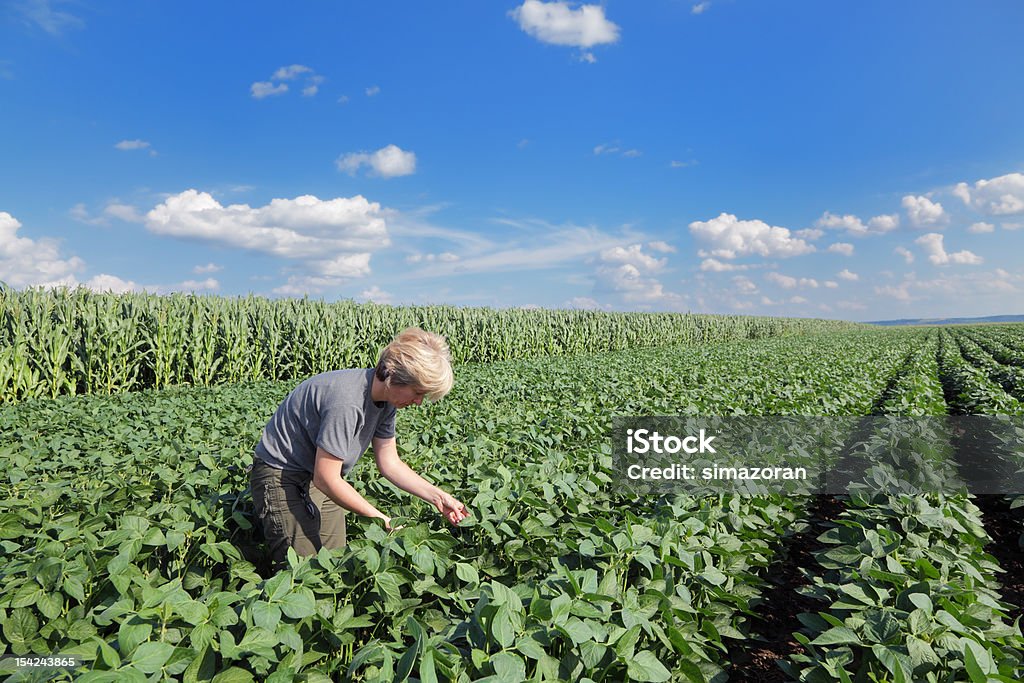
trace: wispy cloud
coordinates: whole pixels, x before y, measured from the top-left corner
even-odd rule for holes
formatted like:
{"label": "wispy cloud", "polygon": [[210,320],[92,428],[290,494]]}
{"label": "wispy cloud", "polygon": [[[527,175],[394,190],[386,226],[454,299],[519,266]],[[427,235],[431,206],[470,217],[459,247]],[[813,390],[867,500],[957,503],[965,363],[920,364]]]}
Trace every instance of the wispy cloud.
{"label": "wispy cloud", "polygon": [[60,0],[21,0],[14,3],[13,7],[27,23],[37,26],[52,36],[59,37],[69,30],[85,28],[84,20],[70,13],[55,8],[55,5],[66,4]]}

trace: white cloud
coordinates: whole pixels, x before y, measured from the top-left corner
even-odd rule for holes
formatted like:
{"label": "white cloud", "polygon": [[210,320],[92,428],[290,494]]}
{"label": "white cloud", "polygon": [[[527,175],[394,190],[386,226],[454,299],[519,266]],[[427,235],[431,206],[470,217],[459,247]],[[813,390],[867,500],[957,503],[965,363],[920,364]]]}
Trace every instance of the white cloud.
{"label": "white cloud", "polygon": [[983,263],[983,259],[969,251],[965,250],[950,254],[945,251],[943,235],[938,233],[929,233],[918,238],[915,242],[921,246],[932,263],[938,265],[956,264],[977,265]]}
{"label": "white cloud", "polygon": [[742,265],[726,263],[713,258],[707,258],[702,261],[700,267],[700,271],[719,272],[742,271],[750,269],[748,265]]}
{"label": "white cloud", "polygon": [[85,22],[80,18],[69,13],[55,9],[51,5],[61,2],[61,0],[23,0],[19,3],[14,3],[13,8],[24,16],[28,21],[37,25],[51,35],[56,37],[62,35],[66,30],[84,28]]}
{"label": "white cloud", "polygon": [[193,273],[200,275],[205,274],[214,273],[223,270],[223,266],[217,264],[211,263],[204,265],[198,265],[193,268]]}
{"label": "white cloud", "polygon": [[959,183],[953,191],[954,195],[960,198],[968,205],[983,213],[990,215],[1007,215],[1024,213],[1024,173],[1010,173],[996,178],[976,181],[973,190],[965,183]]}
{"label": "white cloud", "polygon": [[825,288],[831,289],[835,289],[839,287],[839,283],[830,280],[823,283]]}
{"label": "white cloud", "polygon": [[310,67],[303,65],[295,64],[288,66],[284,66],[277,69],[272,76],[272,80],[292,80],[305,73],[312,73],[313,71]]}
{"label": "white cloud", "polygon": [[255,82],[250,86],[251,96],[255,99],[262,99],[267,97],[281,95],[289,91],[289,86],[285,83],[275,84],[266,80],[265,82]]}
{"label": "white cloud", "polygon": [[747,277],[743,276],[734,276],[732,279],[736,289],[740,294],[747,295],[753,295],[759,292],[758,288],[754,282]]}
{"label": "white cloud", "polygon": [[287,82],[294,81],[301,78],[304,82],[301,92],[303,96],[310,97],[317,94],[321,83],[325,80],[323,76],[318,75],[310,66],[298,64],[279,67],[268,81],[256,82],[250,86],[251,96],[256,99],[261,99],[271,96],[282,95],[289,91],[289,86]]}
{"label": "white cloud", "polygon": [[968,227],[968,231],[975,234],[994,233],[995,227],[993,224],[985,222],[977,222]]}
{"label": "white cloud", "polygon": [[866,225],[860,218],[854,215],[836,215],[826,211],[814,224],[819,228],[844,230],[853,235],[862,237],[868,235],[884,233],[894,230],[899,226],[899,216],[895,214],[876,216],[870,219]]}
{"label": "white cloud", "polygon": [[342,95],[338,97],[337,102],[340,104],[347,104],[349,101],[349,97],[346,95]]}
{"label": "white cloud", "polygon": [[435,262],[448,263],[453,263],[459,261],[461,257],[451,252],[444,252],[439,254],[429,253],[415,253],[410,255],[405,259],[407,263],[431,263]]}
{"label": "white cloud", "polygon": [[126,222],[143,222],[143,217],[134,206],[132,206],[115,201],[108,204],[104,209],[104,215],[116,218]]}
{"label": "white cloud", "polygon": [[678,250],[673,246],[664,241],[654,241],[647,244],[648,248],[654,251],[657,251],[661,253],[674,253]]}
{"label": "white cloud", "polygon": [[903,257],[906,263],[909,264],[913,263],[915,259],[914,254],[909,250],[904,247],[896,247],[893,252]]}
{"label": "white cloud", "polygon": [[602,44],[616,43],[619,38],[619,27],[605,18],[604,7],[597,5],[583,5],[577,9],[572,9],[567,2],[542,2],[538,0],[526,0],[522,5],[512,10],[510,14],[518,23],[523,31],[544,43],[587,48]]}
{"label": "white cloud", "polygon": [[369,274],[370,252],[391,244],[379,204],[369,202],[361,196],[325,200],[309,195],[288,199],[274,199],[266,206],[255,208],[242,204],[223,206],[209,194],[192,189],[170,197],[146,214],[146,228],[156,234],[212,242],[269,254],[303,262],[303,269],[314,273],[289,280],[299,286],[312,277],[322,287],[325,281],[334,283],[343,278],[360,277]]}
{"label": "white cloud", "polygon": [[376,85],[365,88],[365,95],[368,97],[373,97],[377,95],[381,92],[381,88]]}
{"label": "white cloud", "polygon": [[102,274],[89,279],[89,280],[82,284],[87,288],[96,292],[111,292],[115,294],[122,294],[135,291],[143,291],[134,281],[126,281],[119,277],[107,274]]}
{"label": "white cloud", "polygon": [[844,243],[838,242],[831,245],[827,248],[827,252],[836,253],[847,256],[852,256],[854,253],[854,245],[849,243]]}
{"label": "white cloud", "polygon": [[906,211],[912,227],[924,227],[943,225],[948,218],[941,204],[937,202],[933,202],[925,196],[917,196],[907,195],[902,198],[902,206]]}
{"label": "white cloud", "polygon": [[388,178],[409,175],[415,173],[416,161],[416,154],[410,151],[405,151],[393,144],[391,144],[372,153],[362,152],[345,154],[336,160],[337,169],[354,176],[362,166],[368,166],[371,170],[371,174],[379,177]]}
{"label": "white cloud", "polygon": [[873,291],[878,295],[885,298],[892,299],[906,303],[912,300],[906,284],[895,286],[876,286]]}
{"label": "white cloud", "polygon": [[704,13],[710,7],[711,3],[707,1],[705,1],[694,4],[691,9],[691,13],[695,15],[699,15]]}
{"label": "white cloud", "polygon": [[571,309],[594,310],[608,309],[609,307],[600,305],[595,299],[587,297],[574,297],[574,298],[566,302],[566,306]]}
{"label": "white cloud", "polygon": [[880,233],[884,233],[892,231],[899,227],[900,222],[898,214],[887,214],[872,217],[868,223],[868,228],[871,232]]}
{"label": "white cloud", "polygon": [[640,150],[632,148],[624,150],[619,142],[599,144],[592,149],[595,156],[608,155],[618,155],[627,158],[637,158],[643,155]]}
{"label": "white cloud", "polygon": [[823,230],[819,229],[802,229],[793,232],[794,236],[801,239],[812,241],[819,239],[825,234]]}
{"label": "white cloud", "polygon": [[809,278],[797,278],[784,275],[776,272],[772,272],[765,275],[765,280],[786,289],[793,289],[798,287],[805,288],[818,288],[819,284],[815,279]]}
{"label": "white cloud", "polygon": [[77,283],[74,274],[84,269],[86,263],[78,256],[62,257],[58,240],[47,238],[35,240],[17,235],[22,224],[9,213],[0,211],[0,280],[15,288],[31,286],[53,287],[63,285],[73,286]]}
{"label": "white cloud", "polygon": [[116,149],[124,151],[139,150],[150,148],[151,144],[147,141],[139,139],[131,140],[126,139],[118,142],[114,146]]}
{"label": "white cloud", "polygon": [[708,255],[718,258],[732,259],[741,256],[754,254],[767,257],[790,257],[814,252],[815,248],[801,239],[795,238],[787,228],[771,226],[759,220],[738,220],[735,215],[722,213],[718,217],[705,222],[697,221],[691,223],[689,227],[692,234],[701,240],[710,244],[714,248]]}
{"label": "white cloud", "polygon": [[393,295],[383,290],[378,285],[374,285],[360,293],[359,300],[372,302],[380,304],[391,304],[393,301]]}
{"label": "white cloud", "polygon": [[1002,222],[1001,227],[1005,230],[1010,231],[1014,231],[1024,229],[1024,222]]}
{"label": "white cloud", "polygon": [[692,159],[688,161],[683,161],[673,160],[669,163],[670,168],[684,168],[696,166],[700,163],[696,160]]}
{"label": "white cloud", "polygon": [[838,216],[826,211],[821,218],[816,221],[815,225],[820,228],[845,230],[854,234],[863,235],[867,233],[868,229],[858,217],[851,215]]}
{"label": "white cloud", "polygon": [[634,244],[627,247],[617,246],[602,251],[600,256],[603,261],[609,263],[629,264],[649,272],[656,272],[662,269],[667,262],[667,259],[658,259],[643,253],[641,244]]}
{"label": "white cloud", "polygon": [[859,281],[859,275],[850,271],[849,269],[845,269],[836,274],[839,279],[850,281]]}

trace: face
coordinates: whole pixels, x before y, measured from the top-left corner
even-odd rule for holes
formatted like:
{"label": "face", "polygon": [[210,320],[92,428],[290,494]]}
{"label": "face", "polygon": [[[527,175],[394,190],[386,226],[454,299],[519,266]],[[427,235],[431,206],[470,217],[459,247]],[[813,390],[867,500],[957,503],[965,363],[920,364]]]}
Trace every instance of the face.
{"label": "face", "polygon": [[428,392],[419,387],[414,385],[392,385],[389,390],[388,395],[388,402],[392,403],[397,409],[405,408],[411,405],[420,405],[427,393]]}

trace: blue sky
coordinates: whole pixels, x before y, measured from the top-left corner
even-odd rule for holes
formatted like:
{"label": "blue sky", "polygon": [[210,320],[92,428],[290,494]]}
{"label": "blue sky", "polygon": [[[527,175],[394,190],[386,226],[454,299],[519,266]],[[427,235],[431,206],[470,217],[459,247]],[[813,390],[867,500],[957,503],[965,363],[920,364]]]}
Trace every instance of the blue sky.
{"label": "blue sky", "polygon": [[738,313],[864,320],[1024,313],[1024,50],[1024,3],[885,2],[609,0],[599,5],[537,1],[366,2],[224,3],[69,0],[14,0],[0,5],[0,279],[13,287],[79,285],[99,289],[356,299],[395,303]]}

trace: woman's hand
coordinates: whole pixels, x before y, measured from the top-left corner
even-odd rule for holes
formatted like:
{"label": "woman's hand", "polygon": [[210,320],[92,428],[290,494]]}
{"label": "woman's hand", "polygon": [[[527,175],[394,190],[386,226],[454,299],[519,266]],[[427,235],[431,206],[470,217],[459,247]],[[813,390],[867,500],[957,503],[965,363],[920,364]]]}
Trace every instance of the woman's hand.
{"label": "woman's hand", "polygon": [[469,513],[465,505],[446,492],[441,491],[433,501],[439,512],[443,516],[452,524],[456,525],[464,519],[468,517]]}

